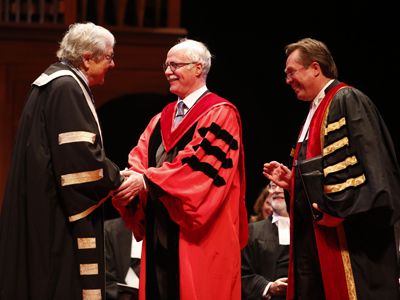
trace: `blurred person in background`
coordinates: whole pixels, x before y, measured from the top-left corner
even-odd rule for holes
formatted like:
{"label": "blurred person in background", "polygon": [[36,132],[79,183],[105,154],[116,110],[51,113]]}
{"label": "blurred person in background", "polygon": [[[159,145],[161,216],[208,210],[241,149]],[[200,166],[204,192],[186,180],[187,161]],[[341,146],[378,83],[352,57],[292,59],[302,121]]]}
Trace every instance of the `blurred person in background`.
{"label": "blurred person in background", "polygon": [[273,299],[277,300],[286,298],[287,283],[289,256],[290,230],[290,223],[289,216],[286,205],[284,190],[271,181],[267,186],[267,198],[272,210],[272,214],[259,221],[249,223],[249,240],[247,245],[242,251],[242,300]]}

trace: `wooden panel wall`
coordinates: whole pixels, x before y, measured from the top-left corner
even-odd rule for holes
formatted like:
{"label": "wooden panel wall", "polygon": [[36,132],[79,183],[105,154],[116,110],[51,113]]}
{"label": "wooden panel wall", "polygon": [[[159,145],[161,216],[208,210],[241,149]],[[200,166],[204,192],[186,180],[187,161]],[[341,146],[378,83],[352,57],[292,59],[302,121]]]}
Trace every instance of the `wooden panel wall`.
{"label": "wooden panel wall", "polygon": [[[66,27],[54,27],[45,29],[33,26],[25,27],[11,27],[0,27],[0,155],[0,208],[2,203],[5,183],[8,171],[11,154],[19,118],[32,82],[47,66],[57,60],[55,54]],[[155,30],[125,30],[115,31],[111,30],[116,37],[117,43],[114,50],[116,67],[108,73],[105,84],[100,87],[95,87],[93,91],[97,108],[111,100],[126,95],[140,93],[168,94],[168,86],[161,67],[168,50],[178,39],[187,33],[182,29]]]}

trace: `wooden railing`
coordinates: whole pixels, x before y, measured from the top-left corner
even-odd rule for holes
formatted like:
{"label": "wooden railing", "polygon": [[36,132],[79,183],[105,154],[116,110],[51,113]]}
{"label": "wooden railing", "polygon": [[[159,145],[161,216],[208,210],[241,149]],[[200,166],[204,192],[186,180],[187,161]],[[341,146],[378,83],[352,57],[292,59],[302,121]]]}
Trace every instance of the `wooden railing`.
{"label": "wooden railing", "polygon": [[123,27],[132,27],[141,28],[145,27],[168,28],[176,28],[180,27],[180,0],[99,0],[95,1],[79,0],[0,0],[0,25],[2,24],[60,24],[67,25],[79,21],[93,21],[100,25],[105,25]]}

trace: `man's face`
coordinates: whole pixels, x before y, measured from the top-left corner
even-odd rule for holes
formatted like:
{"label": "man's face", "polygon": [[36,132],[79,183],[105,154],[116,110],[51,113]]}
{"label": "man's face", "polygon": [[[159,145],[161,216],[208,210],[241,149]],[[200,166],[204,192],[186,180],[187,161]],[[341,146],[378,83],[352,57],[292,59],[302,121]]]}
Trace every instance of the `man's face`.
{"label": "man's face", "polygon": [[86,64],[87,68],[86,75],[89,82],[89,86],[101,85],[104,84],[106,73],[111,69],[115,67],[115,64],[113,59],[114,55],[113,47],[107,47],[105,54],[101,55],[98,57],[91,57],[90,59],[86,60]]}
{"label": "man's face", "polygon": [[307,68],[302,65],[299,53],[299,50],[294,50],[288,57],[286,63],[285,71],[286,77],[286,83],[290,85],[296,94],[297,98],[304,101],[310,101],[316,96],[312,92],[312,88],[314,80],[313,72],[312,68],[308,67]]}
{"label": "man's face", "polygon": [[184,51],[180,50],[174,51],[169,51],[164,65],[165,67],[165,75],[170,85],[170,92],[178,96],[183,99],[188,95],[194,91],[199,88],[199,68],[202,68],[201,64],[197,62],[193,62],[185,55]]}
{"label": "man's face", "polygon": [[280,214],[279,212],[283,210],[286,210],[286,205],[284,193],[284,189],[271,182],[270,185],[269,189],[269,193],[271,196],[271,205],[274,211]]}

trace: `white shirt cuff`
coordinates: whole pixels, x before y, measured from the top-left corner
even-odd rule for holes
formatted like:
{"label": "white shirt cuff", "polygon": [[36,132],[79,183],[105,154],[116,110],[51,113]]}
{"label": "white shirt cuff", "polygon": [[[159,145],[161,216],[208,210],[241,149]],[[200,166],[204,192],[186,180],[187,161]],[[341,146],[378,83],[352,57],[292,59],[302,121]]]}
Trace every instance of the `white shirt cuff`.
{"label": "white shirt cuff", "polygon": [[272,283],[273,282],[269,282],[265,288],[262,295],[264,299],[270,299],[271,297],[272,296],[268,295],[268,291]]}

